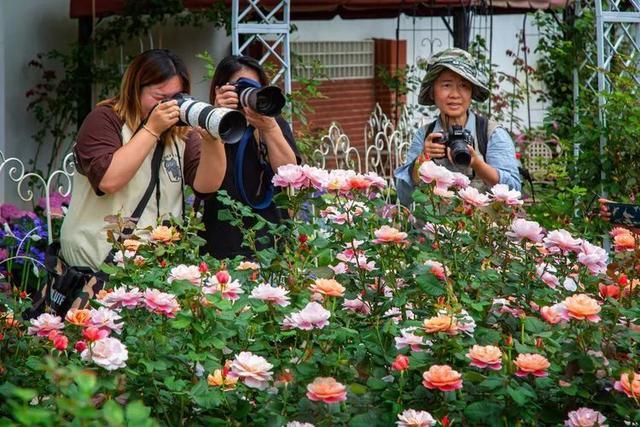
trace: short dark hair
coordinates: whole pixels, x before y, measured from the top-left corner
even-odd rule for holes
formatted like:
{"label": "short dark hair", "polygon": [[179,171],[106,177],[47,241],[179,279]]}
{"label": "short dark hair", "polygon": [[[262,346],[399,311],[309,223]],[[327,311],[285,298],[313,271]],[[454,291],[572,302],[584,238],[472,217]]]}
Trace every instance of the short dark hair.
{"label": "short dark hair", "polygon": [[210,102],[213,103],[216,95],[215,88],[225,85],[230,79],[232,75],[243,68],[247,68],[255,71],[258,75],[260,83],[265,86],[269,84],[269,80],[263,68],[256,59],[248,56],[230,55],[221,60],[217,66],[211,84],[209,98]]}

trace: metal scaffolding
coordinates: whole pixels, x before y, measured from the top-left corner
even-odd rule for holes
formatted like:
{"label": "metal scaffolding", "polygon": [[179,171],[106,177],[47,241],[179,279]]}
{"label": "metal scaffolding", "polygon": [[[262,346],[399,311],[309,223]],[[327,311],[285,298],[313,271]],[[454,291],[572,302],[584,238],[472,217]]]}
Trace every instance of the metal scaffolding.
{"label": "metal scaffolding", "polygon": [[[259,42],[266,50],[259,62],[263,65],[270,57],[274,59],[278,68],[273,77],[271,83],[278,84],[283,78],[283,86],[286,93],[291,94],[290,21],[290,0],[280,0],[270,11],[262,5],[260,0],[233,0],[232,7],[232,51],[234,55],[245,55],[253,42]],[[241,43],[241,35],[247,36]]]}

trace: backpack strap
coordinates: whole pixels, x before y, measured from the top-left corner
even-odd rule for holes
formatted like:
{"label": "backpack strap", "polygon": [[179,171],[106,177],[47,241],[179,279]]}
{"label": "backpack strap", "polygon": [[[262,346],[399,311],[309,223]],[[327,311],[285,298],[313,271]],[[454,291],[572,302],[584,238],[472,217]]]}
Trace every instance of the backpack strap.
{"label": "backpack strap", "polygon": [[488,144],[489,136],[489,120],[485,117],[479,114],[475,114],[476,121],[475,125],[476,129],[476,134],[478,146],[481,155],[486,159],[486,153]]}

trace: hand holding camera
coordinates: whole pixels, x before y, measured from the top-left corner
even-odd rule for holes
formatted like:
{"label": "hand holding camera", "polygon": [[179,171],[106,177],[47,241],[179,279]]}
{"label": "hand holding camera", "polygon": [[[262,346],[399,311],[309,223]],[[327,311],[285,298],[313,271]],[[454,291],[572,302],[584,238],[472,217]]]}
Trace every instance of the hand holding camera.
{"label": "hand holding camera", "polygon": [[151,112],[145,126],[156,136],[158,136],[177,123],[180,119],[180,110],[178,106],[178,102],[174,99],[169,101],[163,102],[158,105]]}
{"label": "hand holding camera", "polygon": [[447,155],[451,163],[463,166],[472,166],[473,160],[477,157],[473,148],[474,138],[468,130],[458,125],[453,125],[446,134],[440,133],[433,133],[428,136],[425,141],[425,153],[429,155],[433,158],[441,158]]}

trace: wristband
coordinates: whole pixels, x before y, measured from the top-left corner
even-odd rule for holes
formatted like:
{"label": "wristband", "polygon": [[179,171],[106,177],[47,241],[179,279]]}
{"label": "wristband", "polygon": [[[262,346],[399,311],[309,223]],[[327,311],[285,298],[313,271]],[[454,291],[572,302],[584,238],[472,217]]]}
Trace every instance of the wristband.
{"label": "wristband", "polygon": [[141,127],[157,139],[161,138],[158,136],[160,135],[158,135],[153,132],[148,128],[146,127],[148,126],[144,125]]}

